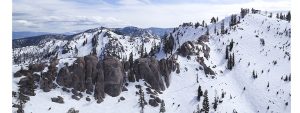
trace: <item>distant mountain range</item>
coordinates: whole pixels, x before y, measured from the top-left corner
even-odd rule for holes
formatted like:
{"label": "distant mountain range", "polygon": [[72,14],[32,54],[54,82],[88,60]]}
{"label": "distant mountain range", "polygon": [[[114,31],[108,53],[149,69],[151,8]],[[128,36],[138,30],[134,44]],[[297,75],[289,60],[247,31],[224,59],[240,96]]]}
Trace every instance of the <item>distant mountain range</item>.
{"label": "distant mountain range", "polygon": [[[171,31],[173,29],[171,28],[159,28],[155,27],[145,28],[141,28],[130,26],[122,28],[111,28],[115,31],[121,34],[127,35],[130,36],[140,36],[142,34],[153,34],[158,36],[161,37],[166,33]],[[74,32],[57,33],[45,32],[39,32],[23,31],[17,32],[12,32],[12,39],[18,39],[22,38],[38,36],[43,35],[53,34],[70,35],[78,33],[78,31]]]}

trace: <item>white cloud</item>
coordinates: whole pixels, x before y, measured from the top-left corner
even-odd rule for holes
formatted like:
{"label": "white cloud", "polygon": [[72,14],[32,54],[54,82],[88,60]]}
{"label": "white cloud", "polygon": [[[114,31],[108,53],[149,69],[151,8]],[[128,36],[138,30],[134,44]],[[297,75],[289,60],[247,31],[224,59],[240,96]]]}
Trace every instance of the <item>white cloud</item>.
{"label": "white cloud", "polygon": [[118,3],[118,4],[123,5],[143,5],[148,4],[151,2],[148,0],[119,0]]}
{"label": "white cloud", "polygon": [[15,24],[19,26],[28,27],[37,27],[37,25],[32,22],[25,20],[15,20],[14,23]]}

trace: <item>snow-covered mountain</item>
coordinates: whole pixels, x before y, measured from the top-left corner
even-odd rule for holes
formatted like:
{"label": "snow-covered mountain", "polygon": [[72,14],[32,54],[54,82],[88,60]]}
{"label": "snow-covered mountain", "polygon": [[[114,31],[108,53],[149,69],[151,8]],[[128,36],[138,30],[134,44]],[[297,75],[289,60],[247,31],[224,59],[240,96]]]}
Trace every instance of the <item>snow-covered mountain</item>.
{"label": "snow-covered mountain", "polygon": [[291,83],[290,57],[291,31],[290,22],[283,19],[279,19],[269,13],[262,13],[257,10],[243,10],[246,12],[229,16],[222,20],[213,22],[207,25],[196,23],[185,23],[175,28],[162,38],[150,32],[132,27],[121,29],[114,29],[102,27],[89,30],[69,36],[61,36],[57,38],[44,38],[39,41],[27,44],[31,41],[22,41],[14,42],[13,55],[13,112],[21,111],[21,107],[25,112],[40,113],[48,113],[66,112],[72,108],[84,113],[93,113],[97,112],[114,113],[124,112],[133,113],[143,112],[148,113],[160,112],[173,113],[214,112],[218,113],[233,112],[251,113],[260,112],[270,112],[287,113],[291,112]]}

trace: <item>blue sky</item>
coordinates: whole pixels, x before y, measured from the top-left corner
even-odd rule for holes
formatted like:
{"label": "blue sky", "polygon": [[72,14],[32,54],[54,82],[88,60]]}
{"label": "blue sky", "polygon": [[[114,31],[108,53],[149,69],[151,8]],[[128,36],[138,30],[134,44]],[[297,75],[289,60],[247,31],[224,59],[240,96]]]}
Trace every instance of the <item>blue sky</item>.
{"label": "blue sky", "polygon": [[218,16],[220,19],[233,13],[239,13],[240,8],[251,8],[253,7],[258,9],[271,11],[284,10],[290,10],[290,0],[13,0],[13,31],[26,31],[49,32],[54,32],[58,33],[82,30],[103,26],[108,27],[115,27],[134,26],[146,28],[149,27],[163,27],[161,28],[175,27],[184,22],[195,22],[204,20],[208,20],[213,16]]}

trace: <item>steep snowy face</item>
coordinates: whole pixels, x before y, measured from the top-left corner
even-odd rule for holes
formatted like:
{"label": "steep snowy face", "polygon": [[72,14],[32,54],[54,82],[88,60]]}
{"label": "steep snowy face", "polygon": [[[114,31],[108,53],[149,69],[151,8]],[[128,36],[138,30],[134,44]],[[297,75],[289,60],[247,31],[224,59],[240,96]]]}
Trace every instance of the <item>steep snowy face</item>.
{"label": "steep snowy face", "polygon": [[[290,44],[291,32],[290,23],[287,21],[269,17],[262,14],[248,14],[243,18],[237,16],[238,23],[234,25],[230,25],[230,18],[226,18],[215,24],[210,24],[207,28],[202,26],[196,27],[192,24],[184,24],[175,29],[167,38],[173,37],[175,44],[173,52],[177,51],[179,54],[178,62],[183,71],[183,73],[172,75],[171,86],[163,95],[168,95],[166,93],[183,89],[187,92],[195,92],[198,86],[202,86],[202,89],[207,89],[209,94],[208,97],[211,102],[216,99],[223,102],[219,104],[215,112],[230,112],[234,111],[241,112],[290,112],[290,105],[291,100],[290,87],[290,78],[291,74],[290,67]],[[210,75],[205,78],[206,73],[198,72],[198,68],[202,69],[205,67],[192,63],[194,61],[198,61],[204,55],[196,54],[190,56],[191,61],[185,59],[186,55],[182,54],[192,52],[193,52],[195,47],[192,45],[196,45],[198,40],[204,39],[203,34],[209,34],[209,42],[204,43],[210,48],[209,57],[204,60],[205,64],[215,72],[215,76]],[[194,96],[189,97],[183,96],[182,99],[180,93],[171,101],[179,101],[187,106],[191,104],[187,102],[181,102],[186,99],[191,101]],[[193,109],[195,112],[199,103],[201,109],[202,100],[198,103],[192,104],[193,108],[189,108],[182,111],[186,111],[194,112],[187,109]],[[186,83],[177,86],[172,83],[182,83],[182,81],[194,81],[191,83]],[[187,52],[183,52],[184,48],[189,48]],[[175,75],[182,76],[182,78],[177,78]],[[222,33],[222,26],[224,26],[224,32]],[[211,107],[209,111],[215,111]],[[200,53],[205,52],[200,49]]]}
{"label": "steep snowy face", "polygon": [[[28,44],[17,44],[23,47],[15,48],[13,50],[13,58],[15,64],[26,63],[30,63],[37,62],[46,61],[50,58],[56,57],[60,59],[78,57],[82,57],[91,54],[95,54],[99,57],[102,57],[104,54],[116,56],[120,59],[129,57],[129,53],[133,52],[136,57],[141,49],[139,46],[144,44],[143,49],[146,52],[150,52],[151,48],[160,44],[160,38],[150,34],[139,37],[127,36],[123,35],[119,35],[115,33],[109,29],[101,27],[103,28],[90,29],[84,32],[80,33],[64,38],[58,39],[54,37],[50,38],[40,39],[34,43]],[[27,40],[21,39],[13,42],[20,43]]]}
{"label": "steep snowy face", "polygon": [[[118,113],[123,110],[132,113],[138,113],[142,111],[146,113],[160,112],[164,108],[166,113],[188,113],[204,111],[221,113],[225,112],[242,113],[272,112],[285,113],[291,112],[291,102],[290,83],[291,79],[290,62],[291,27],[288,21],[269,16],[270,13],[248,13],[244,15],[233,15],[207,25],[206,23],[200,24],[185,23],[174,29],[162,38],[144,35],[140,36],[134,36],[117,33],[113,29],[101,28],[91,29],[61,40],[55,39],[36,45],[14,49],[14,57],[20,58],[14,63],[22,66],[13,65],[14,75],[22,77],[13,79],[13,91],[19,91],[18,83],[25,83],[34,78],[41,78],[46,86],[42,88],[38,87],[34,91],[30,90],[28,94],[36,93],[35,97],[30,95],[30,100],[24,104],[24,110],[35,113],[46,112],[64,112],[73,107],[81,112],[92,113],[100,110],[109,113]],[[50,66],[44,68],[41,73],[35,71],[32,78],[28,77],[30,70],[40,70],[39,65],[24,65],[28,63],[32,63],[41,56],[51,54],[43,60],[57,57],[59,61],[48,62]],[[50,102],[52,97],[63,96],[65,104]],[[56,80],[49,81],[56,71],[58,74]],[[50,92],[44,92],[45,87],[53,87]],[[17,96],[13,100],[13,104],[18,102]],[[103,62],[98,60],[105,57]],[[37,57],[31,59],[29,55]],[[106,57],[105,55],[114,57],[115,58]],[[59,86],[55,88],[57,82]],[[90,95],[93,91],[94,95]]]}

